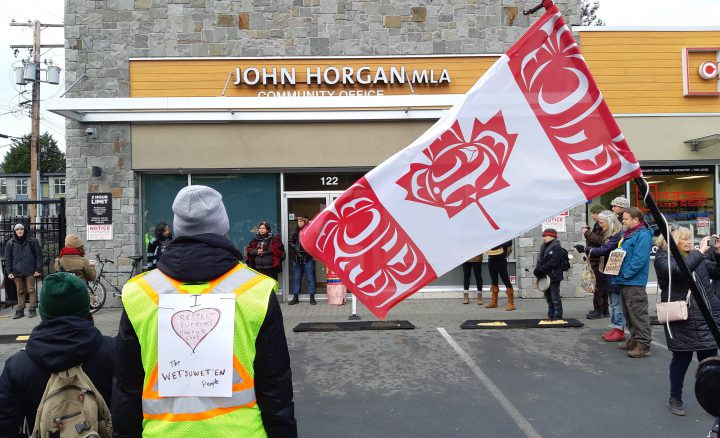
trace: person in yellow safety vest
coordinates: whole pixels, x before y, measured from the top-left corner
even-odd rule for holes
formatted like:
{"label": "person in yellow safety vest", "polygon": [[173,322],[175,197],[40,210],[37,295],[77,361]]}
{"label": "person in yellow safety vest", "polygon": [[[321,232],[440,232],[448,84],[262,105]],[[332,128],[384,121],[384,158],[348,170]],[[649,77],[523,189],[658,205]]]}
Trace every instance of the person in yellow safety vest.
{"label": "person in yellow safety vest", "polygon": [[[294,412],[292,375],[281,310],[276,296],[277,282],[252,270],[242,263],[243,254],[226,236],[229,229],[229,221],[220,193],[206,186],[193,185],[181,189],[173,203],[175,239],[169,244],[158,264],[158,268],[135,277],[124,286],[122,297],[124,308],[116,341],[116,383],[112,399],[113,436],[117,438],[158,437],[297,437],[297,428]],[[158,391],[158,304],[160,294],[232,293],[236,294],[233,342],[233,380],[231,397],[160,397]]]}

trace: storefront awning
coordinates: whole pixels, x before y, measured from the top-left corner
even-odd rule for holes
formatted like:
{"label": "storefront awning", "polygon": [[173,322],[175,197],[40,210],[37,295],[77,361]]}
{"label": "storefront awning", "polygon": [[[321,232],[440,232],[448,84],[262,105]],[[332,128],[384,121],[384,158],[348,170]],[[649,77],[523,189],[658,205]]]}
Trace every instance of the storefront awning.
{"label": "storefront awning", "polygon": [[692,150],[695,151],[720,143],[720,134],[714,134],[712,135],[706,136],[698,138],[687,140],[683,143],[689,144],[692,146]]}
{"label": "storefront awning", "polygon": [[70,98],[50,99],[45,102],[45,109],[83,123],[112,122],[168,123],[203,122],[306,121],[388,120],[431,120],[440,118],[445,111],[463,98],[461,94],[442,94],[436,95],[343,96],[314,97],[178,97],[156,98]]}

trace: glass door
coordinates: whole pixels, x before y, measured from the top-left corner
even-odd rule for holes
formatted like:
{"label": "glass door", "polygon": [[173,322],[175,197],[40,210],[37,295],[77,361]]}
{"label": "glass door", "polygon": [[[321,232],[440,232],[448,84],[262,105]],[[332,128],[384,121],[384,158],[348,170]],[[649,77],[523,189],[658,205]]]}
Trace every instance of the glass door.
{"label": "glass door", "polygon": [[[286,262],[286,269],[283,270],[284,294],[285,300],[290,299],[295,287],[295,282],[296,254],[289,244],[289,239],[296,231],[298,227],[297,222],[297,217],[306,217],[311,219],[327,207],[326,206],[341,194],[336,192],[298,192],[298,193],[284,193],[283,224],[283,235],[288,237],[285,240],[287,257]],[[315,259],[315,267],[316,299],[322,300],[326,299],[327,280],[326,275],[327,270],[325,264]],[[306,279],[303,278],[300,289],[300,299],[304,301],[309,300],[308,289]]]}

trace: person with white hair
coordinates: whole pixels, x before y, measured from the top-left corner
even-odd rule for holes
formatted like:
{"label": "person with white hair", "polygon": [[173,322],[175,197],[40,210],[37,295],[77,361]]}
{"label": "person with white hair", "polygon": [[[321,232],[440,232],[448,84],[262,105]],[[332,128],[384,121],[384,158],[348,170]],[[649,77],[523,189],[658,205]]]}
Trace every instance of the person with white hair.
{"label": "person with white hair", "polygon": [[622,308],[622,292],[620,287],[612,283],[612,276],[603,272],[605,264],[610,253],[617,248],[623,232],[622,226],[615,215],[612,211],[605,210],[598,213],[597,222],[603,232],[602,237],[603,241],[600,247],[576,247],[579,251],[583,251],[589,256],[595,257],[599,259],[598,271],[596,279],[596,284],[608,292],[608,296],[610,319],[610,330],[602,335],[603,340],[610,342],[620,342],[625,340],[624,328],[626,323]]}
{"label": "person with white hair", "polygon": [[668,409],[674,415],[685,416],[685,411],[682,399],[682,392],[685,375],[695,353],[699,362],[709,357],[716,356],[718,351],[717,345],[708,325],[697,304],[696,299],[687,297],[691,282],[695,281],[715,321],[720,323],[720,300],[715,294],[711,285],[711,270],[714,274],[716,268],[715,263],[707,260],[704,253],[708,250],[707,238],[702,241],[698,250],[694,248],[691,230],[685,227],[678,227],[671,230],[671,235],[684,261],[693,276],[684,275],[677,260],[669,252],[668,244],[663,236],[659,236],[656,241],[658,248],[655,256],[654,265],[661,294],[660,299],[665,302],[687,300],[688,304],[687,319],[669,322],[663,326],[668,350],[673,354],[669,366],[670,394]]}

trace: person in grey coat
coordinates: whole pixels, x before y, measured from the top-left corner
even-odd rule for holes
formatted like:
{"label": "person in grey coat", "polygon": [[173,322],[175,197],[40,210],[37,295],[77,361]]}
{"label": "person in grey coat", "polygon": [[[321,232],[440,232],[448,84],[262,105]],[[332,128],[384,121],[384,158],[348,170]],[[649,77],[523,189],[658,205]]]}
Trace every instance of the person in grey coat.
{"label": "person in grey coat", "polygon": [[28,235],[23,225],[19,223],[14,226],[14,235],[5,248],[5,264],[7,277],[13,280],[17,289],[18,301],[17,309],[13,319],[18,319],[24,317],[24,310],[26,302],[26,295],[29,299],[29,318],[36,317],[37,299],[36,280],[42,273],[42,251],[39,242],[32,236]]}
{"label": "person in grey coat", "polygon": [[[695,353],[699,361],[717,354],[718,348],[710,330],[693,297],[689,301],[688,320],[674,321],[664,326],[667,347],[673,353],[669,368],[670,388],[670,396],[668,408],[674,415],[686,415],[682,399],[682,392],[685,375]],[[699,251],[694,249],[690,229],[683,227],[679,227],[671,232],[687,266],[694,275],[696,283],[716,322],[720,322],[720,299],[716,295],[711,284],[709,271],[716,272],[716,265],[705,257],[703,253],[707,248],[707,239]],[[668,244],[661,235],[656,242],[659,249],[656,255],[654,263],[661,295],[660,299],[667,302],[669,292],[671,301],[686,300],[692,279],[683,275],[676,260],[669,253]]]}

